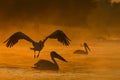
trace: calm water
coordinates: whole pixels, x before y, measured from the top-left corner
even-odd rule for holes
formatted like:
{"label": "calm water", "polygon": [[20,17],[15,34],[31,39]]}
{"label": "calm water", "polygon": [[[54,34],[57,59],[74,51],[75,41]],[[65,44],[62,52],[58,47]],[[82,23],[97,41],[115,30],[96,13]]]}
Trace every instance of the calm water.
{"label": "calm water", "polygon": [[[6,48],[4,47],[0,47],[0,80],[41,80],[120,80],[120,42],[105,42],[97,43],[93,42],[95,43],[89,43],[89,47],[91,48],[91,53],[90,51],[89,55],[85,55],[73,54],[73,51],[80,48],[80,46],[78,45],[72,45],[69,47],[58,47],[59,48],[55,49],[57,47],[48,48],[47,49],[45,48],[41,53],[39,59],[34,59],[33,56],[33,52],[28,49],[30,47],[23,47],[25,48],[19,47],[17,47],[17,46],[11,49]],[[40,59],[45,59],[50,60],[49,53],[49,52],[54,49],[57,52],[67,60],[69,62],[63,62],[57,59],[55,60],[58,62],[60,69],[59,71],[41,70],[37,70],[32,68],[34,63],[35,63]]]}

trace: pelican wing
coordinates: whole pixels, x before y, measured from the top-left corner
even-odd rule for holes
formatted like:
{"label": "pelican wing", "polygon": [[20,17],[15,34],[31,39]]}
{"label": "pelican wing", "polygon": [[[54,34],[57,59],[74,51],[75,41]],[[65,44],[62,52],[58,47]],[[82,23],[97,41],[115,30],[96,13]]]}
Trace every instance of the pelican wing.
{"label": "pelican wing", "polygon": [[44,43],[48,38],[53,39],[57,39],[59,42],[64,43],[62,44],[68,46],[69,45],[71,40],[68,38],[64,32],[60,30],[57,30],[55,31],[44,39]]}
{"label": "pelican wing", "polygon": [[17,40],[23,39],[33,43],[34,41],[26,35],[24,33],[20,32],[17,32],[15,33],[9,37],[6,41],[3,42],[6,43],[6,47],[11,47],[17,43],[19,41]]}

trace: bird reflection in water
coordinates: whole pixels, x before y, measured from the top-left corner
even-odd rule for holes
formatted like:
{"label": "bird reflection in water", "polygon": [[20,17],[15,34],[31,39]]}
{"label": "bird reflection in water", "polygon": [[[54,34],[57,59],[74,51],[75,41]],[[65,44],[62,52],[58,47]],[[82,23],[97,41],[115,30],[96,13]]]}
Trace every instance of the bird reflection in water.
{"label": "bird reflection in water", "polygon": [[59,67],[55,59],[56,58],[65,62],[67,62],[64,58],[54,51],[53,50],[50,54],[51,58],[53,62],[46,60],[40,60],[36,63],[35,63],[33,68],[41,70],[59,70]]}

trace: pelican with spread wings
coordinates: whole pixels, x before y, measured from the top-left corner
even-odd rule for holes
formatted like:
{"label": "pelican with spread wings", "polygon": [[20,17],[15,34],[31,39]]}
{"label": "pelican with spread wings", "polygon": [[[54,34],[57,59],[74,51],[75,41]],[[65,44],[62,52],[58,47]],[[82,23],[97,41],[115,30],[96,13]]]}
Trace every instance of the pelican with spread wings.
{"label": "pelican with spread wings", "polygon": [[[12,35],[6,40],[3,42],[6,43],[6,47],[10,47],[10,48],[14,46],[19,40],[23,39],[28,41],[32,43],[33,46],[34,47],[29,49],[34,50],[34,58],[36,58],[37,57],[38,59],[40,51],[43,49],[44,45],[44,43],[45,43],[47,39],[56,39],[64,45],[67,46],[69,46],[71,40],[68,38],[64,32],[60,30],[57,30],[55,31],[46,37],[42,40],[41,40],[38,42],[37,42],[33,40],[25,34],[21,32],[17,32]],[[36,51],[38,51],[38,53],[36,56]]]}

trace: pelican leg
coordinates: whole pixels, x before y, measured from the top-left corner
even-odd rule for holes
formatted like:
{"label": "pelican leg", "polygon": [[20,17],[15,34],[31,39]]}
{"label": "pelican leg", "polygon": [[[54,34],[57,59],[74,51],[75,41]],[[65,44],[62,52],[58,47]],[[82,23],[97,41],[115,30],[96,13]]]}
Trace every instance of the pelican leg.
{"label": "pelican leg", "polygon": [[36,54],[34,50],[34,59],[35,57],[36,59],[36,55],[35,54]]}
{"label": "pelican leg", "polygon": [[39,50],[37,57],[38,59],[39,55],[40,51]]}

